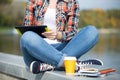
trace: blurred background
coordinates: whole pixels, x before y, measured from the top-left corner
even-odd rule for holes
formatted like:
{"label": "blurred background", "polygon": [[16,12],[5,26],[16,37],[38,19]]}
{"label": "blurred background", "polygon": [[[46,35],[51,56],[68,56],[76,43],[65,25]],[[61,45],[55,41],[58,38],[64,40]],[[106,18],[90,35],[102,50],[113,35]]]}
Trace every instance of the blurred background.
{"label": "blurred background", "polygon": [[[80,5],[80,17],[79,28],[81,28],[88,25],[93,25],[97,27],[100,33],[99,38],[99,40],[96,46],[86,54],[85,55],[81,57],[81,59],[96,58],[100,59],[104,61],[106,67],[111,66],[109,67],[116,68],[120,74],[120,65],[117,64],[120,64],[120,25],[120,0],[78,0]],[[14,54],[20,56],[22,56],[22,54],[20,50],[19,44],[20,34],[19,36],[14,28],[17,25],[22,25],[23,23],[24,13],[25,15],[26,0],[0,0],[0,52],[4,52],[10,54]]]}

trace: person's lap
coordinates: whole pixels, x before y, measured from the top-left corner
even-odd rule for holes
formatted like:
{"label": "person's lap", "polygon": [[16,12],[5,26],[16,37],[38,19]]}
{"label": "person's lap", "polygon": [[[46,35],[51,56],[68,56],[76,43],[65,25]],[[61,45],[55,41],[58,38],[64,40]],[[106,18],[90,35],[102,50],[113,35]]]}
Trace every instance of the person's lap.
{"label": "person's lap", "polygon": [[[78,58],[84,54],[92,48],[96,43],[98,39],[98,34],[97,30],[93,27],[88,27],[90,26],[86,27],[80,30],[78,33],[71,41],[67,42],[60,43],[56,44],[53,44],[51,45],[45,42],[41,37],[36,34],[32,32],[32,33],[30,32],[31,37],[28,37],[28,42],[25,43],[30,44],[31,48],[28,50],[29,49],[25,47],[21,47],[23,54],[24,59],[27,65],[29,66],[32,61],[36,60],[36,61],[48,63],[53,65],[57,66],[63,57],[65,53],[66,56],[74,56]],[[37,36],[35,37],[39,40],[33,39],[35,40],[29,40],[33,38],[33,36]],[[21,40],[21,45],[23,45],[22,42]],[[36,48],[34,51],[33,48]],[[32,42],[29,43],[29,41],[30,41]],[[24,35],[23,39],[25,37]],[[41,58],[44,57],[46,58]],[[45,49],[46,47],[46,51]],[[35,43],[37,44],[34,44]]]}

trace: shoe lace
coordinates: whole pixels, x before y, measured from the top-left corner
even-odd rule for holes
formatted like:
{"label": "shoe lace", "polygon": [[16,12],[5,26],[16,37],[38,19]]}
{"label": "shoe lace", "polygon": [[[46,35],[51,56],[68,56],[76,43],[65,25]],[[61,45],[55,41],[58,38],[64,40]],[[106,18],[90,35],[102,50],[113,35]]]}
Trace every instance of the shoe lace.
{"label": "shoe lace", "polygon": [[101,60],[97,59],[90,59],[82,61],[77,61],[76,67],[77,65],[78,70],[82,69],[86,69],[91,65],[103,65],[103,62]]}
{"label": "shoe lace", "polygon": [[76,64],[76,70],[78,73],[81,69],[82,70],[89,68],[90,64],[91,65],[93,64],[90,62],[85,62],[77,61]]}
{"label": "shoe lace", "polygon": [[46,71],[50,70],[50,71],[54,70],[54,66],[47,64],[43,63],[41,64],[40,65],[40,71]]}

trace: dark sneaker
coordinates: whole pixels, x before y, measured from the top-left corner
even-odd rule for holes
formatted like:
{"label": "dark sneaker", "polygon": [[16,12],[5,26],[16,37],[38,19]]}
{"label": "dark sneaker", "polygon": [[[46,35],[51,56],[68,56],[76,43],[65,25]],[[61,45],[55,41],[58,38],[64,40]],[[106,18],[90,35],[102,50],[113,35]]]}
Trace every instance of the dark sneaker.
{"label": "dark sneaker", "polygon": [[42,63],[36,62],[38,61],[33,61],[30,65],[30,71],[35,74],[37,74],[41,72],[48,71],[50,71],[54,69],[54,67],[48,64]]}
{"label": "dark sneaker", "polygon": [[76,70],[77,72],[81,70],[86,69],[91,65],[103,65],[103,62],[101,60],[95,59],[89,59],[87,60],[81,61],[77,61],[76,64]]}
{"label": "dark sneaker", "polygon": [[103,65],[103,62],[101,60],[97,59],[90,59],[82,61],[77,61],[78,66],[80,64],[85,64],[98,65]]}

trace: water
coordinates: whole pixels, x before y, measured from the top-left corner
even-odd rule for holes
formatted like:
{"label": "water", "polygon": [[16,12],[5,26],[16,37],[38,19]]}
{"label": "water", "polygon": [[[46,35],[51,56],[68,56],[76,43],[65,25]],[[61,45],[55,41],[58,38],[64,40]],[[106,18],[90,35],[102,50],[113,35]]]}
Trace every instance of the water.
{"label": "water", "polygon": [[113,9],[120,9],[120,0],[78,0],[80,5],[80,9],[82,10],[87,9],[95,9],[100,8],[104,10]]}
{"label": "water", "polygon": [[3,52],[11,54],[20,55],[21,55],[20,46],[19,48],[20,45],[19,44],[20,36],[16,34],[0,34],[0,52]]}
{"label": "water", "polygon": [[[120,62],[120,34],[100,34],[100,38],[96,46],[87,53],[80,58],[82,61],[83,59],[96,58],[102,60],[104,64],[105,65],[99,68],[113,68],[117,69],[117,72],[120,73],[120,64],[119,66]],[[19,45],[20,35],[9,33],[10,34],[5,33],[7,34],[0,34],[0,52],[4,52],[6,53],[13,54],[21,56],[22,55],[20,49]]]}
{"label": "water", "polygon": [[99,59],[103,61],[104,65],[99,67],[100,69],[103,68],[115,68],[119,74],[120,72],[120,34],[100,34],[100,38],[96,46],[91,50],[80,58],[84,60],[85,59],[94,58]]}

